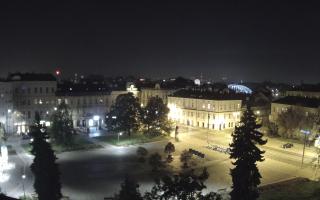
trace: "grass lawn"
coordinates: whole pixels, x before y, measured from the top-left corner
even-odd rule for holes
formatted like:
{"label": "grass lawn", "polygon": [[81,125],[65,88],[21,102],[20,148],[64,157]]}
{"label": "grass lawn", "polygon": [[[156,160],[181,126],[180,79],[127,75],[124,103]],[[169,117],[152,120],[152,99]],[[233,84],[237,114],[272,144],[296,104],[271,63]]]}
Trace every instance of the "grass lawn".
{"label": "grass lawn", "polygon": [[[98,148],[102,148],[102,146],[97,144],[95,144],[87,139],[83,136],[79,135],[75,135],[73,145],[67,146],[52,143],[52,147],[55,152],[55,153],[59,153],[71,151],[84,150],[88,150]],[[21,146],[28,152],[30,152],[31,148],[30,144],[25,144]]]}
{"label": "grass lawn", "polygon": [[320,182],[310,181],[293,181],[288,183],[278,184],[276,185],[271,188],[264,190],[261,194],[259,200],[319,200],[320,198]]}
{"label": "grass lawn", "polygon": [[119,139],[119,143],[118,140],[118,135],[113,135],[112,133],[112,135],[97,137],[96,139],[100,141],[108,143],[114,145],[120,146],[124,146],[140,144],[154,142],[164,140],[168,140],[168,136],[159,136],[151,137],[141,134],[132,134],[131,136],[125,135],[120,136]]}

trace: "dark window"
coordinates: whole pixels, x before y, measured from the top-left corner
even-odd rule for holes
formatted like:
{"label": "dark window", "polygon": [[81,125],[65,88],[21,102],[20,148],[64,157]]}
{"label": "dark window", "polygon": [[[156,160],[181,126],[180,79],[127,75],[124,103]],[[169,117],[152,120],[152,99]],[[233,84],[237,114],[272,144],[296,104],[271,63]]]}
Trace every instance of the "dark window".
{"label": "dark window", "polygon": [[49,93],[49,89],[50,88],[46,87],[46,93]]}
{"label": "dark window", "polygon": [[38,92],[38,88],[34,88],[34,93],[37,93]]}

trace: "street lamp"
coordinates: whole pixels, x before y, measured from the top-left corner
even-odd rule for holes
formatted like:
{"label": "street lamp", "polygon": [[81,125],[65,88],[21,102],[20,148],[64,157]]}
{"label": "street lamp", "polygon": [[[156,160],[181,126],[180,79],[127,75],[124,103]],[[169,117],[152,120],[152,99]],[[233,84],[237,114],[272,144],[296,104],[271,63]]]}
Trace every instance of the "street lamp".
{"label": "street lamp", "polygon": [[25,169],[24,167],[24,171],[21,177],[22,177],[23,180],[22,181],[23,191],[24,195],[24,199],[26,199],[25,189],[24,182],[25,178],[26,180]]}
{"label": "street lamp", "polygon": [[208,128],[207,133],[207,142],[209,146],[209,130],[210,126],[209,128],[210,124],[209,122],[210,118],[210,114],[208,111],[208,115],[207,128]]}
{"label": "street lamp", "polygon": [[302,157],[301,168],[302,168],[304,160],[305,150],[306,142],[307,134],[308,136],[311,132],[307,130],[301,130],[300,132],[304,134],[304,141],[303,152]]}
{"label": "street lamp", "polygon": [[120,136],[122,136],[122,132],[118,132],[118,142],[119,144]]}

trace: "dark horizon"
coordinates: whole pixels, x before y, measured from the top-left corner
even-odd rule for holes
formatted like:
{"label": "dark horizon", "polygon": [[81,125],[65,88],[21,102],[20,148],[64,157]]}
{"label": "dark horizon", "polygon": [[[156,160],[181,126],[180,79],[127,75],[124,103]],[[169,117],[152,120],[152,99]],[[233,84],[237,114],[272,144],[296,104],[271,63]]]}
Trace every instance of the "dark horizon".
{"label": "dark horizon", "polygon": [[233,3],[173,3],[165,2],[159,3],[143,1],[139,3],[110,3],[75,1],[46,3],[42,2],[11,2],[2,3],[0,10],[0,24],[2,28],[0,52],[0,77],[6,76],[10,72],[54,72],[58,67],[64,76],[71,76],[75,73],[82,74],[102,74],[106,76],[131,75],[160,79],[166,77],[175,77],[180,75],[189,78],[200,78],[201,73],[204,79],[212,79],[217,81],[226,76],[228,80],[261,82],[267,80],[288,83],[318,83],[320,71],[319,48],[320,43],[319,38],[320,29],[317,22],[320,20],[319,7],[316,3],[298,3],[294,2],[286,3],[273,2]]}

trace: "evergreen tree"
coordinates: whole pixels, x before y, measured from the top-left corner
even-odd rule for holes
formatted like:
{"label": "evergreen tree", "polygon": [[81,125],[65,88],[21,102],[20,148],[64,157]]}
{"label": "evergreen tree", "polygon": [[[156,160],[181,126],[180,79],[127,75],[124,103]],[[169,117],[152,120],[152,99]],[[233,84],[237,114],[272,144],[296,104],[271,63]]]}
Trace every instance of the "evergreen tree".
{"label": "evergreen tree", "polygon": [[256,130],[262,126],[256,124],[256,118],[249,105],[241,118],[240,126],[236,127],[234,133],[232,134],[233,140],[232,144],[230,144],[231,151],[230,158],[235,160],[232,164],[236,166],[231,170],[232,182],[231,200],[253,200],[258,199],[259,195],[258,189],[257,187],[260,183],[261,176],[257,167],[256,162],[260,162],[264,161],[263,155],[264,151],[261,151],[256,145],[264,145],[267,141],[262,139],[263,134]]}
{"label": "evergreen tree", "polygon": [[36,115],[35,124],[31,128],[31,136],[33,137],[33,141],[31,144],[32,148],[31,153],[35,156],[32,164],[31,169],[35,177],[34,182],[34,187],[35,191],[38,195],[38,200],[58,200],[62,198],[61,191],[60,175],[59,171],[58,166],[55,162],[57,158],[56,157],[53,150],[52,151],[51,145],[47,142],[48,136],[45,128],[40,123],[40,117],[38,113]]}
{"label": "evergreen tree", "polygon": [[53,137],[56,143],[61,144],[67,145],[71,145],[73,141],[73,131],[74,133],[73,127],[73,123],[71,114],[69,110],[69,108],[65,102],[62,102],[58,107],[56,111],[53,113],[52,118],[52,123],[50,131],[51,136]]}
{"label": "evergreen tree", "polygon": [[169,108],[164,104],[162,99],[159,97],[151,97],[148,102],[146,106],[143,110],[142,117],[142,123],[144,124],[146,131],[146,133],[150,134],[157,135],[161,134],[162,132],[166,133],[170,133],[172,129],[170,121],[168,119]]}
{"label": "evergreen tree", "polygon": [[121,188],[119,194],[116,194],[114,199],[117,200],[141,200],[143,199],[139,191],[139,184],[136,183],[136,181],[127,175],[125,178],[124,182],[121,184]]}
{"label": "evergreen tree", "polygon": [[125,132],[130,136],[132,131],[136,131],[139,129],[140,123],[140,118],[141,108],[137,98],[131,93],[127,93],[129,94],[122,94],[118,96],[114,105],[113,104],[110,111],[107,115],[106,123],[109,130],[117,132],[121,132],[121,131]]}

